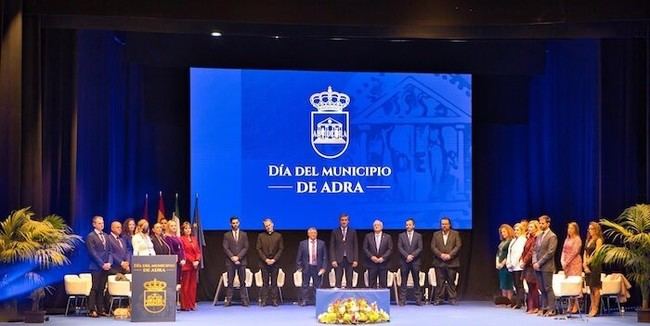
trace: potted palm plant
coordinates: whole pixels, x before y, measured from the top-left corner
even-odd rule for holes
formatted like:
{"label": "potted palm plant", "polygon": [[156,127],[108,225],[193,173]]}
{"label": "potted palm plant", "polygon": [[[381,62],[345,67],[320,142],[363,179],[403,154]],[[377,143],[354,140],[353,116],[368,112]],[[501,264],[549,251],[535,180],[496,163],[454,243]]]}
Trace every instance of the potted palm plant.
{"label": "potted palm plant", "polygon": [[641,308],[638,312],[638,322],[650,322],[650,208],[649,204],[639,204],[628,208],[615,220],[601,219],[600,223],[605,229],[604,234],[612,243],[603,245],[595,257],[595,262],[605,264],[620,266],[624,267],[626,271],[626,277],[639,287],[642,297],[642,303]]}
{"label": "potted palm plant", "polygon": [[[14,211],[4,220],[0,223],[0,264],[5,266],[18,265],[30,266],[31,270],[16,277],[16,275],[0,275],[0,288],[11,288],[28,289],[29,297],[32,301],[32,311],[24,313],[26,322],[43,322],[45,314],[40,308],[40,302],[47,292],[52,290],[47,285],[42,273],[51,268],[66,265],[71,263],[66,255],[74,249],[82,240],[80,236],[74,234],[61,217],[56,215],[50,215],[38,220],[34,218],[34,212],[29,207]],[[15,314],[17,311],[17,298],[13,298],[9,307]]]}

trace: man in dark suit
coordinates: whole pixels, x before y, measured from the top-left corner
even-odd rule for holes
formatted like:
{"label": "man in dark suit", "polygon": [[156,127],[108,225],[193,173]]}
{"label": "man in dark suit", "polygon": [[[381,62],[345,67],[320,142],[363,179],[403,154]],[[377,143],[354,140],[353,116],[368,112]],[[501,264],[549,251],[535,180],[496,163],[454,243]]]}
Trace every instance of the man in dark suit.
{"label": "man in dark suit", "polygon": [[379,220],[375,220],[373,223],[373,232],[367,234],[364,239],[363,248],[365,254],[367,258],[368,280],[368,286],[371,288],[377,288],[377,277],[379,277],[379,288],[387,288],[387,281],[388,263],[393,250],[393,245],[391,236],[383,232],[383,223]]}
{"label": "man in dark suit", "polygon": [[541,292],[542,304],[538,315],[551,316],[555,316],[555,298],[552,286],[552,279],[555,272],[555,257],[558,240],[556,235],[551,231],[550,226],[551,218],[546,215],[538,217],[540,233],[537,237],[533,253],[532,261],[536,276],[538,286]]}
{"label": "man in dark suit", "polygon": [[107,237],[112,259],[112,267],[110,273],[113,274],[120,273],[125,274],[130,272],[130,265],[131,257],[129,253],[128,247],[124,239],[121,237],[122,227],[121,223],[117,221],[113,221],[111,224],[111,234]]}
{"label": "man in dark suit", "polygon": [[300,305],[305,306],[309,298],[309,283],[312,279],[314,289],[320,287],[322,283],[322,278],[325,273],[327,265],[327,258],[325,246],[325,242],[321,240],[317,239],[317,230],[312,227],[307,230],[308,239],[301,241],[299,245],[296,261],[298,271],[302,272],[302,287]]}
{"label": "man in dark suit", "polygon": [[420,271],[420,254],[423,248],[422,238],[421,234],[415,231],[415,223],[413,218],[406,219],[405,232],[400,233],[398,237],[398,249],[400,253],[400,265],[401,279],[399,305],[404,306],[406,302],[407,282],[409,273],[411,273],[413,280],[413,285],[415,290],[416,302],[418,306],[422,305],[421,296],[421,292],[419,275]]}
{"label": "man in dark suit", "polygon": [[240,222],[238,216],[234,216],[230,218],[231,231],[225,233],[222,246],[227,257],[225,263],[227,270],[227,277],[228,287],[224,306],[230,306],[232,302],[233,288],[233,283],[236,272],[240,281],[240,295],[243,306],[249,306],[249,298],[246,291],[245,283],[246,277],[247,255],[249,244],[246,232],[239,230]]}
{"label": "man in dark suit", "polygon": [[272,301],[272,305],[276,307],[279,305],[279,290],[277,286],[277,281],[279,269],[277,262],[283,253],[284,248],[283,239],[280,233],[275,232],[273,223],[270,218],[266,218],[263,222],[265,232],[259,233],[257,240],[256,247],[260,260],[260,268],[262,275],[263,283],[260,295],[262,306],[266,306],[269,293]]}
{"label": "man in dark suit", "polygon": [[108,277],[112,264],[112,258],[109,244],[108,243],[108,235],[103,232],[104,226],[103,216],[94,216],[92,220],[93,230],[86,238],[86,244],[90,260],[89,268],[92,275],[92,285],[88,301],[88,306],[89,316],[95,318],[100,315],[104,316],[108,316],[105,310],[104,292]]}
{"label": "man in dark suit", "polygon": [[451,228],[451,221],[449,217],[444,217],[440,220],[441,230],[434,233],[431,244],[431,248],[434,255],[433,260],[433,264],[435,268],[436,281],[437,285],[435,289],[434,305],[438,305],[443,301],[445,294],[451,304],[456,304],[457,296],[456,285],[455,281],[460,263],[458,255],[462,245],[459,233]]}
{"label": "man in dark suit", "polygon": [[353,269],[358,266],[358,247],[357,234],[355,230],[349,227],[349,217],[347,213],[342,213],[339,218],[340,227],[333,230],[331,234],[329,253],[331,264],[335,271],[336,280],[335,285],[337,288],[341,288],[343,275],[345,275],[347,289],[353,287]]}

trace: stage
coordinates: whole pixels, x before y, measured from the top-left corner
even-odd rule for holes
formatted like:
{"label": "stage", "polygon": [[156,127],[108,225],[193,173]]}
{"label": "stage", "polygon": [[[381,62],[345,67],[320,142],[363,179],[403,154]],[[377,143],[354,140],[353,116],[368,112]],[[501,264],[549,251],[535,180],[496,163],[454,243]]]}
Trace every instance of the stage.
{"label": "stage", "polygon": [[[561,325],[583,325],[588,321],[590,325],[620,325],[636,323],[636,313],[628,313],[623,317],[612,315],[594,318],[553,320],[554,318],[539,317],[526,314],[519,310],[499,308],[488,302],[460,302],[457,306],[444,305],[438,306],[427,305],[420,307],[410,305],[405,307],[391,306],[391,322],[385,325],[428,325],[433,323],[443,325],[479,325],[483,326],[524,325],[529,326],[554,324]],[[222,306],[213,306],[208,303],[201,303],[197,312],[178,312],[176,323],[155,323],[162,325],[260,325],[269,326],[276,325],[280,326],[297,325],[320,325],[314,316],[314,306],[303,307],[288,304],[277,307],[263,307],[253,306],[246,308],[239,306],[233,306],[226,308]],[[81,326],[124,325],[127,321],[104,318],[93,319],[83,316],[50,316],[49,325],[60,325]]]}

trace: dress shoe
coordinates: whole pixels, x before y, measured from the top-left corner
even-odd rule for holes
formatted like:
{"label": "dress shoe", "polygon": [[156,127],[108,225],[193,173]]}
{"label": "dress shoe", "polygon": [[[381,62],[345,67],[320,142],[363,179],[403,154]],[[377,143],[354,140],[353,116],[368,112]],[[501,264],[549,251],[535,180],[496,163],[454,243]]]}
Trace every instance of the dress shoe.
{"label": "dress shoe", "polygon": [[544,317],[552,317],[557,315],[557,314],[554,310],[551,310],[547,311],[544,315]]}
{"label": "dress shoe", "polygon": [[279,306],[279,302],[277,300],[273,300],[272,302],[272,306],[277,307]]}
{"label": "dress shoe", "polygon": [[251,304],[250,303],[249,300],[243,300],[242,302],[242,306],[247,307]]}
{"label": "dress shoe", "polygon": [[232,305],[231,300],[228,300],[224,301],[224,307],[228,307]]}
{"label": "dress shoe", "polygon": [[416,300],[416,305],[418,306],[422,306],[423,304],[424,303],[420,300]]}
{"label": "dress shoe", "polygon": [[405,306],[406,304],[404,300],[400,300],[398,303],[399,306]]}
{"label": "dress shoe", "polygon": [[95,311],[91,311],[88,313],[88,317],[94,318],[98,318],[99,316],[97,312]]}
{"label": "dress shoe", "polygon": [[451,301],[450,299],[450,304],[453,305],[458,305],[458,304],[457,300],[453,299]]}
{"label": "dress shoe", "polygon": [[99,316],[108,317],[110,316],[110,314],[106,312],[99,312],[98,314]]}
{"label": "dress shoe", "polygon": [[441,301],[439,300],[435,300],[437,301],[433,301],[433,305],[437,305],[436,306],[441,304]]}
{"label": "dress shoe", "polygon": [[302,307],[306,306],[306,302],[305,301],[301,301],[298,303],[300,307],[301,305]]}

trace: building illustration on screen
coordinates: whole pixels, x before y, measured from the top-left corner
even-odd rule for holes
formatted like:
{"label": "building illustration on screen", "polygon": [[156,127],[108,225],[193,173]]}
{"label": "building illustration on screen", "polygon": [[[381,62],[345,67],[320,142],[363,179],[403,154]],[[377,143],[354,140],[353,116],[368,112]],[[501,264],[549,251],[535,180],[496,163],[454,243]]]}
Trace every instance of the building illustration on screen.
{"label": "building illustration on screen", "polygon": [[349,141],[349,113],[343,111],[350,103],[350,97],[343,93],[333,91],[330,85],[326,91],[313,94],[310,98],[310,102],[317,111],[311,111],[311,144],[315,152],[320,156],[327,159],[334,159],[342,155],[348,147]]}

